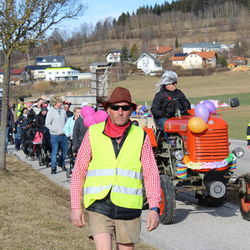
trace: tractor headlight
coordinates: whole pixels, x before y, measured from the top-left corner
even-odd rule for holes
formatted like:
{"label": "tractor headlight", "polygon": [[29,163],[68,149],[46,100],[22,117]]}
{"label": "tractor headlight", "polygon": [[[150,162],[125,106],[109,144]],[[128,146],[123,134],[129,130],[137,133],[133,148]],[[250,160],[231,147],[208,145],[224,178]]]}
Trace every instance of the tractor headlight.
{"label": "tractor headlight", "polygon": [[183,151],[179,150],[175,150],[177,151],[174,151],[174,155],[176,159],[180,161],[181,160],[184,158],[184,154]]}
{"label": "tractor headlight", "polygon": [[235,156],[239,158],[243,157],[244,153],[244,149],[241,147],[237,147],[232,151]]}

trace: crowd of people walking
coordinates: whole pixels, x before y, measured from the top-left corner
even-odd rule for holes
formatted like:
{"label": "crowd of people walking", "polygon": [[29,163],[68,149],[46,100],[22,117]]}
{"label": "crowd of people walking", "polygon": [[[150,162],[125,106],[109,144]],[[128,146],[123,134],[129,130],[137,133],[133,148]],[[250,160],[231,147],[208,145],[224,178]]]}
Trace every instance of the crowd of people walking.
{"label": "crowd of people walking", "polygon": [[[23,97],[19,97],[17,104],[9,105],[7,121],[6,151],[9,143],[14,143],[16,152],[22,149],[27,158],[34,159],[38,158],[41,153],[40,147],[36,146],[39,144],[49,156],[51,169],[51,174],[56,174],[58,166],[65,170],[65,160],[67,156],[70,142],[75,155],[80,146],[82,140],[87,129],[83,124],[83,120],[80,114],[81,107],[76,107],[70,112],[71,102],[65,102],[61,96],[54,95],[48,100],[39,97],[34,103],[29,102],[25,102]],[[78,119],[80,120],[75,125],[75,123]]]}

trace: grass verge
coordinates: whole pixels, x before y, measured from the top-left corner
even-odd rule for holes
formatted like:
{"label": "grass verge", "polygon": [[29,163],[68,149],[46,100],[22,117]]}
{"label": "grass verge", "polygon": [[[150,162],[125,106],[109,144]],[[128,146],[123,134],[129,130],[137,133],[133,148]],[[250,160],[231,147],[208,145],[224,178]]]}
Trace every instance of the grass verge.
{"label": "grass verge", "polygon": [[[16,157],[7,155],[7,171],[0,170],[0,222],[0,249],[10,250],[17,249],[61,249],[94,249],[93,242],[88,239],[88,233],[86,228],[76,228],[71,224],[70,219],[69,191],[47,179],[47,177],[39,173],[29,165],[18,160]],[[155,249],[147,245],[141,243],[136,246],[136,249]]]}

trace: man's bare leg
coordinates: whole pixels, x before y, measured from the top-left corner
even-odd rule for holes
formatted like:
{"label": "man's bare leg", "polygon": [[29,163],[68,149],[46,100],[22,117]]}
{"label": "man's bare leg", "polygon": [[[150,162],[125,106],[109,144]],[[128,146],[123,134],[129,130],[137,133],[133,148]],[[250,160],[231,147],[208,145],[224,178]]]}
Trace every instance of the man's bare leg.
{"label": "man's bare leg", "polygon": [[112,250],[112,238],[110,234],[108,233],[101,233],[93,235],[94,240],[96,248],[96,250]]}
{"label": "man's bare leg", "polygon": [[117,249],[120,250],[134,250],[134,243],[127,244],[123,244],[117,243]]}

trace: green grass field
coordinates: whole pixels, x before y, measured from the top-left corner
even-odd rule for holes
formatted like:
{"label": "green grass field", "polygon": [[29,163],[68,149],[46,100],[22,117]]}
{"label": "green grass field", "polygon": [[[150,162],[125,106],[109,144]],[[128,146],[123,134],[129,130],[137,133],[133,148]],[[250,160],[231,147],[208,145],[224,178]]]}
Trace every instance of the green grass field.
{"label": "green grass field", "polygon": [[[230,138],[246,140],[246,128],[250,120],[250,72],[225,72],[223,73],[215,73],[211,75],[205,76],[181,77],[180,78],[177,85],[185,94],[192,104],[196,104],[203,100],[210,99],[219,100],[219,102],[224,102],[229,103],[229,99],[237,96],[240,102],[240,107],[233,109],[229,109],[225,111],[218,111],[228,123],[229,127],[229,134]],[[161,79],[158,77],[132,75],[124,81],[113,84],[113,87],[122,86],[130,89],[132,96],[136,103],[151,105],[154,96],[156,92],[156,83]]]}

